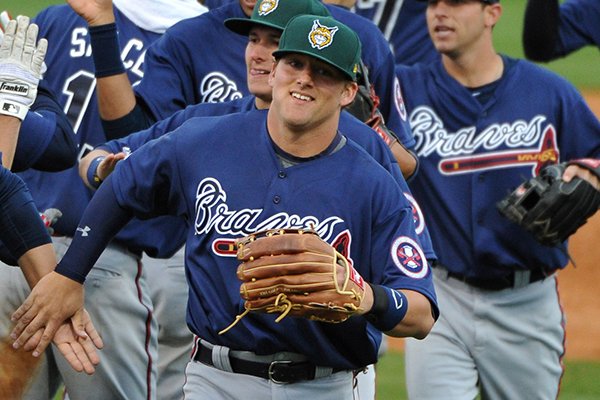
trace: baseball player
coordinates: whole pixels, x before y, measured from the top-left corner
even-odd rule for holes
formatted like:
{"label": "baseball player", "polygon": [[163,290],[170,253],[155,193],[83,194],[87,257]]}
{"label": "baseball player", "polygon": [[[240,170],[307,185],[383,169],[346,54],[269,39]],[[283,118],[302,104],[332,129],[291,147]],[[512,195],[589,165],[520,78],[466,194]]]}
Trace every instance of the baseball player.
{"label": "baseball player", "polygon": [[[249,95],[243,58],[246,42],[244,38],[224,28],[223,21],[229,18],[246,18],[250,16],[255,5],[268,12],[287,0],[239,1],[211,10],[204,15],[183,21],[167,31],[148,52],[145,59],[145,70],[148,78],[135,87],[135,95],[123,73],[117,73],[104,77],[98,81],[99,104],[105,130],[109,136],[114,134],[120,136],[149,127],[154,122],[165,118],[188,105],[203,102],[222,102]],[[363,60],[369,69],[370,78],[377,94],[381,100],[380,108],[387,126],[398,135],[402,144],[408,149],[414,145],[404,111],[400,88],[394,73],[394,62],[387,41],[373,24],[343,8],[330,5],[329,9],[332,16],[346,23],[358,32],[363,44]],[[106,7],[92,6],[77,9],[92,26],[109,23],[111,16]],[[408,152],[403,152],[399,162],[405,176],[410,176],[416,170],[416,159]],[[116,44],[112,51],[105,47],[106,59],[118,60],[119,50]]]}
{"label": "baseball player", "polygon": [[[438,313],[428,267],[416,238],[411,209],[393,178],[351,140],[336,132],[341,107],[352,101],[357,89],[353,70],[360,58],[360,43],[356,35],[346,26],[329,17],[302,15],[291,20],[284,30],[272,75],[273,101],[268,111],[258,110],[215,118],[191,119],[175,131],[143,146],[122,162],[98,190],[81,222],[91,229],[93,241],[79,237],[54,273],[34,288],[38,297],[65,274],[76,280],[56,288],[69,297],[80,290],[90,265],[79,256],[95,257],[112,231],[136,213],[151,215],[168,213],[186,215],[187,226],[186,269],[190,286],[188,325],[198,337],[193,358],[186,370],[185,398],[265,398],[309,396],[320,399],[352,398],[352,371],[375,361],[382,330],[396,336],[426,336]],[[290,317],[275,322],[272,315],[255,314],[242,319],[226,333],[218,334],[234,320],[241,307],[240,286],[234,274],[238,264],[229,246],[236,239],[266,227],[301,227],[311,223],[327,242],[339,242],[341,250],[351,258],[358,273],[378,291],[397,294],[400,304],[373,312],[371,286],[366,286],[363,312],[371,311],[385,324],[367,322],[360,314],[339,325]],[[96,206],[111,207],[103,216],[111,216],[110,221],[92,221]],[[344,199],[353,198],[351,206]],[[85,249],[86,244],[99,249]]]}
{"label": "baseball player", "polygon": [[[146,280],[146,271],[141,268],[140,257],[143,251],[158,257],[171,257],[183,244],[182,223],[171,217],[151,221],[133,222],[121,232],[108,247],[94,269],[86,291],[86,307],[101,325],[104,340],[114,339],[113,345],[104,347],[100,357],[107,359],[91,378],[75,372],[58,356],[59,368],[71,399],[89,398],[156,398],[157,323],[152,313],[153,309]],[[92,56],[103,56],[90,53],[90,33],[84,20],[79,17],[67,6],[56,6],[43,11],[35,18],[41,29],[41,35],[53,42],[46,59],[51,68],[44,77],[52,89],[61,94],[60,101],[75,129],[81,156],[107,139],[102,130],[94,92],[95,74],[103,72],[93,66]],[[123,47],[123,66],[127,69],[131,82],[141,79],[145,49],[168,26],[186,16],[191,16],[205,10],[194,1],[182,2],[172,6],[158,0],[150,4],[137,2],[136,17],[129,12],[134,2],[128,1],[123,8],[128,11],[115,10]],[[57,255],[61,258],[75,232],[82,212],[93,193],[82,184],[75,167],[63,172],[51,174],[28,170],[21,174],[30,189],[38,207],[42,209],[53,207],[61,210],[63,215],[54,227],[53,241]],[[119,313],[104,314],[106,298],[119,303]],[[151,18],[147,13],[139,22],[141,26],[134,25],[131,21],[137,21],[141,8],[153,14]],[[155,5],[166,11],[157,19]],[[95,39],[102,40],[102,32],[96,32]],[[109,295],[108,290],[113,290],[118,296]]]}
{"label": "baseball player", "polygon": [[[13,21],[5,20],[3,12],[0,34],[0,117],[0,241],[20,269],[2,264],[3,278],[0,285],[3,298],[1,310],[8,315],[12,314],[29,292],[25,291],[16,304],[12,301],[20,290],[9,277],[18,277],[32,287],[46,274],[53,270],[56,260],[47,230],[23,181],[5,167],[12,167],[17,159],[21,166],[26,164],[23,148],[31,150],[29,164],[35,164],[41,153],[53,157],[69,149],[62,149],[59,139],[63,132],[56,124],[63,116],[60,109],[51,107],[55,104],[47,92],[38,94],[38,86],[47,45],[46,39],[37,40],[38,26],[29,22],[29,18],[22,16]],[[25,352],[16,350],[10,345],[8,335],[13,326],[8,319],[0,323],[0,351],[2,355],[0,362],[0,398],[30,398],[38,389],[31,387],[37,374],[43,374],[47,367],[45,359],[35,358]],[[94,346],[102,347],[102,342],[86,314],[82,310],[70,321],[64,321],[53,343],[75,370],[92,373],[99,359]],[[48,141],[31,130],[37,128],[48,137]],[[38,146],[27,144],[33,139],[42,139]],[[34,113],[29,110],[40,109],[41,113]],[[79,324],[84,325],[79,332]],[[49,145],[53,140],[56,145]]]}
{"label": "baseball player", "polygon": [[425,17],[426,4],[417,0],[405,0],[401,1],[391,0],[354,0],[347,3],[355,3],[354,8],[356,13],[373,21],[380,29],[392,47],[395,63],[405,65],[413,65],[420,62],[425,63],[433,62],[439,58],[428,33]]}
{"label": "baseball player", "polygon": [[[505,399],[557,398],[563,367],[561,362],[564,352],[564,318],[559,301],[555,272],[567,266],[568,258],[564,248],[542,246],[533,236],[501,215],[496,208],[496,202],[521,183],[524,176],[534,176],[546,164],[586,157],[600,158],[600,124],[575,88],[562,78],[529,62],[498,54],[492,44],[492,30],[503,12],[498,0],[460,2],[441,0],[428,2],[427,23],[434,44],[441,55],[441,61],[427,66],[399,67],[397,71],[407,94],[407,105],[421,163],[419,176],[410,186],[423,208],[439,262],[432,270],[442,316],[425,341],[406,340],[406,372],[409,397],[417,399],[451,398],[470,399],[478,397]],[[600,188],[586,169],[570,166],[563,178],[568,182],[575,174]]]}
{"label": "baseball player", "polygon": [[[1,202],[2,228],[0,274],[0,316],[0,334],[3,357],[0,361],[0,398],[49,398],[58,387],[59,381],[39,387],[36,383],[48,376],[48,362],[45,356],[33,360],[29,354],[12,349],[6,340],[13,327],[10,316],[29,294],[29,289],[46,273],[52,270],[52,264],[56,262],[48,234],[26,187],[21,180],[4,168],[9,168],[13,171],[21,171],[31,167],[41,170],[54,171],[71,167],[76,163],[77,150],[73,138],[73,131],[55,98],[40,79],[47,43],[45,39],[37,40],[38,27],[23,16],[11,21],[7,13],[3,11],[0,15],[0,80],[2,88],[0,95],[0,150],[3,162],[3,193]],[[54,342],[74,368],[90,373],[94,371],[92,359],[97,364],[98,357],[92,346],[87,357],[67,324],[60,340]]]}
{"label": "baseball player", "polygon": [[[294,3],[281,2],[271,13],[261,13],[258,7],[254,9],[251,18],[228,19],[225,24],[229,28],[248,37],[245,55],[247,68],[247,83],[249,90],[256,96],[249,96],[228,102],[218,103],[201,103],[189,106],[143,132],[113,141],[89,153],[80,163],[80,176],[89,184],[94,187],[94,177],[104,180],[108,174],[104,170],[112,170],[114,164],[126,156],[122,149],[134,151],[145,143],[175,129],[192,117],[224,115],[229,113],[249,111],[255,109],[267,109],[272,99],[272,90],[268,83],[268,75],[259,72],[268,72],[272,67],[272,52],[277,49],[280,34],[285,24],[292,16],[302,12],[322,12],[324,16],[330,14],[319,2],[294,0]],[[411,196],[405,181],[401,176],[397,176],[397,166],[395,160],[390,162],[390,152],[385,150],[385,143],[373,137],[373,131],[344,111],[339,126],[347,136],[366,149],[370,154],[396,177],[403,190],[414,204],[419,236],[427,258],[431,260],[435,258],[427,231],[423,224],[420,209]],[[359,375],[358,389],[363,399],[374,397],[374,390],[373,368],[369,368],[368,373]],[[369,387],[373,393],[371,396],[366,395]],[[370,379],[372,384],[364,383]]]}
{"label": "baseball player", "polygon": [[534,61],[547,62],[567,55],[587,45],[594,45],[600,48],[600,27],[598,23],[600,19],[600,2],[592,0],[572,0],[566,1],[559,5],[559,0],[529,0],[526,6],[523,35],[523,46],[526,57]]}

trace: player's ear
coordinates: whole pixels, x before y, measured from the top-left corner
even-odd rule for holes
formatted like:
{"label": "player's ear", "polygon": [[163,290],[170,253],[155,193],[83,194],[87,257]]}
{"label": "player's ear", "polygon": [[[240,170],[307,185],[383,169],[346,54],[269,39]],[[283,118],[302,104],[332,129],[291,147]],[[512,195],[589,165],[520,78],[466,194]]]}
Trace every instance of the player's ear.
{"label": "player's ear", "polygon": [[341,103],[342,108],[352,103],[353,102],[358,90],[358,84],[355,82],[351,81],[347,81],[344,86],[340,100],[340,105]]}
{"label": "player's ear", "polygon": [[490,27],[494,27],[499,20],[502,14],[502,7],[499,3],[490,4],[485,6],[485,24]]}
{"label": "player's ear", "polygon": [[272,83],[275,76],[275,71],[277,66],[279,62],[280,61],[274,58],[273,57],[273,62],[271,72],[270,71],[268,82],[271,87],[273,86],[273,83]]}

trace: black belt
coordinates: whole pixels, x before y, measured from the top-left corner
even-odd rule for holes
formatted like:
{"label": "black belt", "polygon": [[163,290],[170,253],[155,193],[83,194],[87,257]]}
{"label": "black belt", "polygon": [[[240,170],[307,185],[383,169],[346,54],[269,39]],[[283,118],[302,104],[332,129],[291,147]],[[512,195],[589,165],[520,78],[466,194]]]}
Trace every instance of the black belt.
{"label": "black belt", "polygon": [[447,270],[447,276],[461,281],[469,285],[483,290],[496,291],[512,288],[522,287],[522,286],[542,280],[554,273],[554,271],[545,271],[540,269],[530,270],[530,275],[528,281],[524,282],[517,282],[516,274],[513,272],[507,276],[489,279],[468,277],[461,274],[455,273]]}
{"label": "black belt", "polygon": [[[229,358],[231,369],[236,373],[250,375],[270,380],[276,383],[289,383],[306,380],[313,380],[318,377],[316,373],[318,367],[309,362],[277,360],[265,363],[246,360],[236,357],[230,353]],[[198,347],[193,356],[194,361],[217,368],[213,362],[211,349],[204,345],[198,339],[197,344]],[[332,368],[329,375],[344,370]]]}

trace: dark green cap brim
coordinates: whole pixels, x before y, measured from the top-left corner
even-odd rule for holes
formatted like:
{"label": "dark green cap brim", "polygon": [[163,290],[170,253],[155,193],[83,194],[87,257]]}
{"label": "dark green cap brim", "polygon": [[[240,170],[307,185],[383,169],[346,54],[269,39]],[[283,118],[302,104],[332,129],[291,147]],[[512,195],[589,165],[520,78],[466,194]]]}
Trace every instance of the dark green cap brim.
{"label": "dark green cap brim", "polygon": [[302,54],[307,55],[320,60],[328,64],[333,66],[337,69],[344,74],[344,76],[353,81],[356,81],[356,76],[350,74],[342,67],[336,63],[332,62],[329,58],[324,57],[309,51],[299,50],[278,50],[273,52],[273,56],[276,60],[280,58],[287,54]]}
{"label": "dark green cap brim", "polygon": [[241,35],[248,36],[251,29],[255,26],[262,26],[272,28],[283,32],[283,27],[275,24],[260,21],[252,20],[249,18],[231,18],[224,21],[224,25],[230,30]]}

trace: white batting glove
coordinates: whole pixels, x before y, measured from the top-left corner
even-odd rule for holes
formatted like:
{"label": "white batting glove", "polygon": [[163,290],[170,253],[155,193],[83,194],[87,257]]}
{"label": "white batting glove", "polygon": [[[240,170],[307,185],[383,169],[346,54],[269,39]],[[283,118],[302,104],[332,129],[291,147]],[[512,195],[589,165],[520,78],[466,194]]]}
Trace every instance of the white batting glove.
{"label": "white batting glove", "polygon": [[30,23],[29,18],[24,16],[20,16],[15,20],[8,21],[0,49],[0,114],[13,116],[23,120],[36,97],[38,83],[41,77],[42,66],[47,49],[47,39],[40,39],[36,46],[38,26]]}

